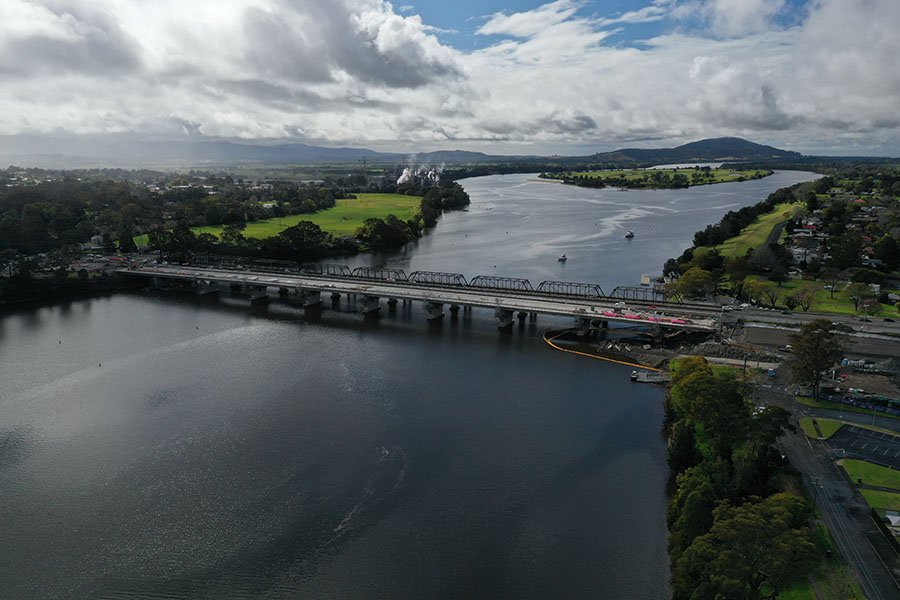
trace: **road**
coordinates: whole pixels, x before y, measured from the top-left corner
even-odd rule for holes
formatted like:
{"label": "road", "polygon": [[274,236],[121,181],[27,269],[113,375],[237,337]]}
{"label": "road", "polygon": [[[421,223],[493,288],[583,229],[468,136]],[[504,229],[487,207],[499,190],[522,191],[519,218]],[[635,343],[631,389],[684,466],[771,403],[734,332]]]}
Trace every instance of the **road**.
{"label": "road", "polygon": [[[796,433],[787,432],[780,440],[780,446],[792,465],[802,473],[803,480],[814,499],[815,505],[829,529],[838,551],[853,571],[868,600],[887,600],[900,598],[900,561],[872,519],[869,507],[842,470],[835,463],[835,458],[845,455],[828,441],[810,440],[798,426]],[[812,408],[797,403],[793,396],[773,386],[759,388],[758,400],[761,405],[775,404],[791,410],[795,415],[823,418],[840,418],[849,423],[870,424],[873,418],[868,415]],[[876,425],[900,432],[900,421],[883,417],[876,417]],[[882,449],[889,443],[893,444],[893,436],[878,437],[883,442]],[[848,441],[853,442],[860,434],[848,429]]]}

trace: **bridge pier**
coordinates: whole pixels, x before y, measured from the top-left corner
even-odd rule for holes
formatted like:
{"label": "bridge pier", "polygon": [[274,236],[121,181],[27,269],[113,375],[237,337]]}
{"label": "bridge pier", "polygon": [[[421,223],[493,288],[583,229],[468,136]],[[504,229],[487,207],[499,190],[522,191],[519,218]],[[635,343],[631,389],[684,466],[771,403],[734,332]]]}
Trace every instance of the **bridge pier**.
{"label": "bridge pier", "polygon": [[443,305],[444,304],[430,301],[426,301],[424,304],[424,308],[427,320],[432,321],[442,318],[444,316],[443,309]]}
{"label": "bridge pier", "polygon": [[498,328],[505,328],[509,327],[513,324],[515,312],[512,310],[500,308],[495,308],[495,320],[496,318]]}
{"label": "bridge pier", "polygon": [[380,298],[377,296],[362,295],[364,296],[359,297],[357,301],[363,313],[366,314],[380,310]]}
{"label": "bridge pier", "polygon": [[665,340],[665,332],[663,326],[657,325],[652,328],[653,339],[657,344],[662,345]]}
{"label": "bridge pier", "polygon": [[161,277],[152,277],[150,287],[154,290],[170,291],[178,289],[180,285],[179,281]]}
{"label": "bridge pier", "polygon": [[590,330],[590,319],[583,317],[576,317],[574,326],[579,337],[583,337],[587,336]]}
{"label": "bridge pier", "polygon": [[303,307],[308,307],[320,304],[322,301],[320,290],[316,290],[297,288],[297,295]]}
{"label": "bridge pier", "polygon": [[205,295],[219,292],[219,286],[217,282],[213,281],[208,281],[200,279],[193,279],[191,286],[194,292],[199,295]]}
{"label": "bridge pier", "polygon": [[244,284],[241,291],[246,294],[251,302],[268,299],[267,286],[263,286],[247,284]]}
{"label": "bridge pier", "polygon": [[460,305],[455,304],[451,304],[449,308],[449,309],[451,312],[452,313],[457,313],[460,309]]}
{"label": "bridge pier", "polygon": [[395,298],[390,298],[387,300],[387,304],[392,307],[394,307],[398,304],[398,300]]}

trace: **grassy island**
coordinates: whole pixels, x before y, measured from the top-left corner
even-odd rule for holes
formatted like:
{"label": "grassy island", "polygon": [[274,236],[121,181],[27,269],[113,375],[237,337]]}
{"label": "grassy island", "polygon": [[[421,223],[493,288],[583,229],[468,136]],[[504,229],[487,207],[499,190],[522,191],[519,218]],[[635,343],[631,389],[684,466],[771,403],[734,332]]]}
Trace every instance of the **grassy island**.
{"label": "grassy island", "polygon": [[543,178],[558,180],[583,187],[610,187],[645,189],[687,188],[692,186],[763,178],[773,173],[769,170],[752,169],[748,170],[738,170],[730,168],[698,167],[683,168],[583,171],[556,173],[542,173]]}

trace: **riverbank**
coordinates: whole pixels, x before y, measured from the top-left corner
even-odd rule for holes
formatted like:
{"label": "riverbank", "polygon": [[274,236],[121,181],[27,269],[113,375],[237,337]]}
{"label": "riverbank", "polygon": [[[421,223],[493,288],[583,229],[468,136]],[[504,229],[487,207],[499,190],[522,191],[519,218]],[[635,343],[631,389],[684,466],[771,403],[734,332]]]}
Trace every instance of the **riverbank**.
{"label": "riverbank", "polygon": [[145,283],[122,277],[114,273],[100,273],[89,277],[81,277],[75,274],[61,278],[52,275],[26,278],[17,276],[0,278],[0,306],[16,307],[27,306],[43,306],[80,298],[87,298],[111,294],[122,291],[131,291],[145,287]]}

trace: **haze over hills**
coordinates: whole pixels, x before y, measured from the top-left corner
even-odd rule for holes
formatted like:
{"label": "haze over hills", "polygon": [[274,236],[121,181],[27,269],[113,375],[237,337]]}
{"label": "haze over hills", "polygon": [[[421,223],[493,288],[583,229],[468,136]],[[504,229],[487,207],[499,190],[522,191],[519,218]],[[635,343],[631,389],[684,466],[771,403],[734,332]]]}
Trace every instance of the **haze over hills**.
{"label": "haze over hills", "polygon": [[223,166],[239,163],[278,164],[347,163],[365,159],[380,162],[406,162],[412,158],[420,164],[489,163],[511,163],[524,161],[635,164],[658,164],[700,161],[797,159],[801,153],[784,150],[734,137],[725,137],[697,141],[673,148],[648,149],[630,148],[584,156],[506,156],[459,150],[444,150],[415,154],[385,153],[363,148],[314,146],[301,143],[267,145],[218,141],[137,141],[121,138],[112,138],[85,144],[83,140],[55,140],[44,138],[18,139],[16,144],[10,144],[11,138],[0,139],[0,164],[13,164],[24,167],[77,168],[102,166],[133,167]]}

